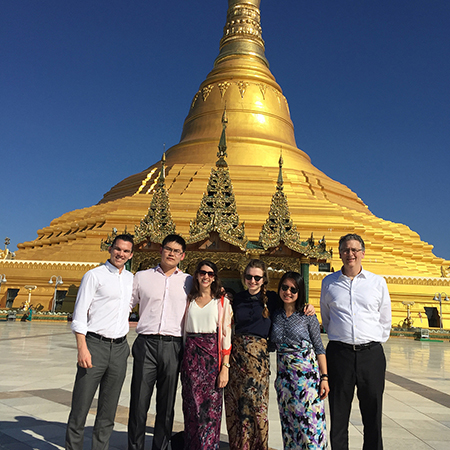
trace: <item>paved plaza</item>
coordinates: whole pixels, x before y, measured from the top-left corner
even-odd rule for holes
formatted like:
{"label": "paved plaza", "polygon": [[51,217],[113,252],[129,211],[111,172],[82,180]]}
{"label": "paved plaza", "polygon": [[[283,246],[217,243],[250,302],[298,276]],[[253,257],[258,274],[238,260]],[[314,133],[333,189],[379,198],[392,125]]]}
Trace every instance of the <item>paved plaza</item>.
{"label": "paved plaza", "polygon": [[[50,450],[63,449],[66,423],[70,407],[71,395],[76,367],[76,349],[75,340],[68,323],[10,322],[2,321],[0,327],[0,449],[17,450]],[[394,337],[384,345],[388,363],[384,408],[383,427],[385,450],[418,450],[425,449],[448,450],[450,445],[450,344],[448,340],[441,342],[415,341],[409,338]],[[127,448],[126,426],[128,413],[132,360],[130,356],[127,375],[120,401],[110,448],[123,450]],[[282,449],[282,443],[272,373],[270,405],[269,444],[273,449]],[[350,449],[362,449],[362,425],[357,403],[354,403],[350,428]],[[181,391],[179,386],[174,430],[182,430]],[[85,450],[90,449],[90,440],[95,413],[93,408],[88,417],[85,439]],[[152,403],[149,413],[146,449],[150,449],[155,407]],[[222,447],[227,448],[226,424],[222,423]],[[131,345],[136,335],[133,328],[128,337]],[[272,354],[271,367],[275,369],[275,360]]]}

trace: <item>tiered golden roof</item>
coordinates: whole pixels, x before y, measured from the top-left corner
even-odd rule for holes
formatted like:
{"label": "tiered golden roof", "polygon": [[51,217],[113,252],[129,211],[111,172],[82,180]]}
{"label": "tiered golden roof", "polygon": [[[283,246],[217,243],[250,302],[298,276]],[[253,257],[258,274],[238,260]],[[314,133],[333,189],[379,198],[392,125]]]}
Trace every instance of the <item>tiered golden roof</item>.
{"label": "tiered golden roof", "polygon": [[176,232],[176,227],[171,215],[169,197],[165,184],[165,153],[161,162],[161,169],[159,178],[154,191],[150,206],[146,215],[140,222],[138,226],[135,226],[134,238],[135,246],[146,240],[161,244],[166,236]]}

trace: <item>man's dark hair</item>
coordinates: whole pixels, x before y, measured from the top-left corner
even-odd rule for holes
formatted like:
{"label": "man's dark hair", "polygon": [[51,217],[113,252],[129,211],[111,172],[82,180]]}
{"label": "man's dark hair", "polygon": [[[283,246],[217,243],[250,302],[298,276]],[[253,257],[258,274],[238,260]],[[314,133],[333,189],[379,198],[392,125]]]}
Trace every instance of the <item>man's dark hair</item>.
{"label": "man's dark hair", "polygon": [[360,242],[362,250],[363,251],[365,251],[365,245],[363,239],[357,234],[348,234],[346,235],[341,237],[339,241],[339,250],[341,250],[341,246],[346,242],[350,240],[355,240],[359,242]]}
{"label": "man's dark hair", "polygon": [[175,242],[181,246],[183,251],[183,254],[186,250],[186,243],[184,239],[179,235],[175,234],[171,234],[167,236],[166,236],[163,241],[161,245],[163,247],[167,245],[167,244],[171,242]]}
{"label": "man's dark hair", "polygon": [[132,250],[133,252],[134,245],[134,241],[132,236],[128,234],[120,234],[115,237],[110,247],[113,248],[116,243],[117,240],[122,240],[126,242],[130,242],[132,245]]}
{"label": "man's dark hair", "polygon": [[[277,295],[280,293],[281,287],[287,279],[292,280],[298,290],[298,295],[297,299],[295,303],[295,311],[302,311],[306,303],[306,292],[304,279],[300,273],[296,272],[289,271],[284,274],[280,280],[278,287]],[[283,303],[282,300],[279,305],[282,307]]]}

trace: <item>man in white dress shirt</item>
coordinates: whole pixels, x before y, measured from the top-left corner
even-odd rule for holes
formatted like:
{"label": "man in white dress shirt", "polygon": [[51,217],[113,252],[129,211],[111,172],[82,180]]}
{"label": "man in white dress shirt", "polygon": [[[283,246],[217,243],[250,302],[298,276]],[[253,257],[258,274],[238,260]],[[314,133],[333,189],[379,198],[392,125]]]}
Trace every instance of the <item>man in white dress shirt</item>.
{"label": "man in white dress shirt", "polygon": [[389,293],[384,278],[362,269],[362,260],[365,255],[365,247],[363,239],[358,234],[349,234],[340,238],[339,245],[339,252],[343,265],[341,270],[326,277],[322,283],[320,306],[323,325],[328,334],[329,342],[326,351],[330,389],[329,400],[331,420],[330,438],[332,450],[348,450],[348,427],[352,401],[356,385],[364,429],[364,450],[379,450],[383,449],[382,434],[382,403],[385,381],[386,360],[381,343],[386,342],[390,334],[391,322],[391,305]]}
{"label": "man in white dress shirt", "polygon": [[179,269],[178,265],[185,257],[186,243],[181,236],[175,234],[165,237],[160,249],[161,261],[156,267],[136,273],[133,286],[132,307],[139,303],[139,321],[136,329],[138,336],[133,345],[132,353],[134,357],[128,428],[128,450],[144,450],[147,414],[154,387],[156,382],[156,414],[152,450],[167,450],[171,438],[178,376],[182,355],[182,331],[188,293],[192,286],[192,277]]}
{"label": "man in white dress shirt", "polygon": [[119,235],[114,240],[109,250],[110,258],[105,264],[89,271],[84,275],[79,288],[73,315],[72,329],[75,334],[78,352],[77,363],[77,371],[72,398],[72,405],[66,432],[66,450],[83,450],[83,443],[85,422],[97,388],[100,386],[97,411],[92,439],[92,450],[104,450],[109,448],[109,440],[113,429],[115,415],[122,386],[126,375],[127,361],[130,352],[126,336],[129,330],[129,318],[133,279],[133,275],[124,268],[127,261],[131,259],[133,250],[133,239],[128,235]]}

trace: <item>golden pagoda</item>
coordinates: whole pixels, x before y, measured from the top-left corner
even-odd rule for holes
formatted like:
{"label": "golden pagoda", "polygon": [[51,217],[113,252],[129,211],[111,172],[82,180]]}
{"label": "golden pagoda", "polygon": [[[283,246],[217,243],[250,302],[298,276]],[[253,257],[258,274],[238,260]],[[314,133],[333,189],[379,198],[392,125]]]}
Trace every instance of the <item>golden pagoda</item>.
{"label": "golden pagoda", "polygon": [[[450,263],[432,254],[432,247],[405,225],[377,218],[356,194],[344,185],[330,178],[313,165],[308,155],[297,147],[287,99],[271,72],[266,58],[260,18],[260,0],[228,0],[227,17],[218,55],[212,69],[193,96],[179,143],[166,152],[164,164],[164,182],[170,205],[171,217],[178,233],[188,237],[197,218],[198,207],[209,181],[211,168],[216,164],[218,138],[222,132],[224,110],[227,116],[227,162],[240,221],[245,222],[245,236],[252,241],[257,241],[268,216],[280,171],[279,160],[281,150],[283,157],[283,192],[289,200],[290,218],[302,240],[307,240],[309,236],[326,236],[327,246],[332,248],[336,256],[330,261],[332,270],[340,270],[337,246],[340,236],[353,231],[360,234],[366,242],[365,268],[386,277],[393,302],[393,321],[397,322],[407,314],[403,301],[415,301],[411,311],[415,319],[424,306],[434,306],[433,294],[450,288],[450,280],[445,270]],[[0,273],[5,272],[11,282],[0,289],[0,306],[4,306],[6,288],[16,286],[21,287],[30,276],[30,269],[39,274],[34,281],[39,288],[33,293],[46,308],[52,292],[45,279],[56,270],[74,286],[78,285],[82,275],[88,268],[105,260],[107,256],[100,248],[101,239],[105,240],[113,228],[121,230],[147,226],[146,217],[154,212],[149,206],[161,182],[160,163],[156,162],[148,168],[123,180],[108,191],[96,205],[67,213],[53,220],[49,226],[39,230],[35,240],[19,244],[15,260],[0,262]],[[326,274],[312,267],[310,271],[310,301],[318,307],[321,281]],[[444,305],[444,315],[450,319],[450,309]]]}

